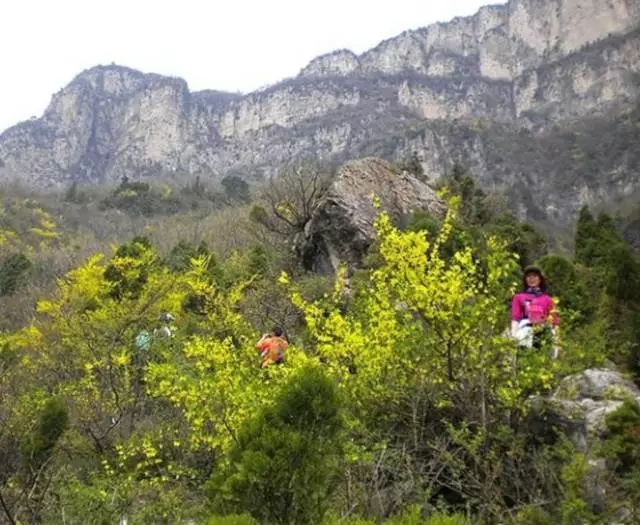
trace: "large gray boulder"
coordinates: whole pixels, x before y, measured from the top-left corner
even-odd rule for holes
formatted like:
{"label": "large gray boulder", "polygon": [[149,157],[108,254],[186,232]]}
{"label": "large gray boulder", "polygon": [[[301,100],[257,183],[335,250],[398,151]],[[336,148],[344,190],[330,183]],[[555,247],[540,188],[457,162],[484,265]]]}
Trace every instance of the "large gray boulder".
{"label": "large gray boulder", "polygon": [[590,454],[595,446],[606,433],[606,417],[620,407],[626,398],[640,403],[640,391],[636,385],[617,371],[605,368],[594,368],[564,378],[556,390],[548,397],[541,396],[532,399],[533,415],[535,421],[542,423],[548,427],[552,426],[566,432],[581,453]]}
{"label": "large gray boulder", "polygon": [[[640,403],[640,389],[631,381],[618,371],[606,368],[594,368],[564,378],[556,390],[549,397],[541,396],[532,399],[532,410],[530,414],[531,430],[539,436],[559,431],[569,437],[578,451],[586,456],[590,467],[588,476],[586,480],[589,494],[588,501],[591,510],[597,513],[602,512],[605,508],[607,498],[606,489],[606,481],[609,471],[606,460],[598,455],[599,446],[607,436],[606,417],[620,408],[625,400],[630,400]],[[621,516],[627,512],[622,509]]]}
{"label": "large gray boulder", "polygon": [[[368,157],[348,162],[340,168],[328,191],[316,207],[303,232],[295,239],[295,247],[307,269],[323,275],[333,274],[341,263],[347,263],[355,266],[359,265],[375,238],[374,223],[381,210],[387,211],[394,222],[401,225],[415,211],[424,211],[437,218],[443,218],[446,212],[446,206],[431,187],[410,174],[381,159]],[[375,208],[373,202],[374,194],[380,201],[380,209]]]}

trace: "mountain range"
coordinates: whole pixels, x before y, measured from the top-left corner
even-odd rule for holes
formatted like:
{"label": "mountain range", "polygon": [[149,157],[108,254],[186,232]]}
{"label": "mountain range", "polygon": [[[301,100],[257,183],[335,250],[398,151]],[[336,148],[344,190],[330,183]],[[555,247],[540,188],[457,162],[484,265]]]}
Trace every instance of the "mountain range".
{"label": "mountain range", "polygon": [[308,156],[334,162],[367,155],[398,161],[416,152],[429,179],[438,179],[458,161],[466,165],[485,188],[502,190],[521,218],[569,225],[582,203],[615,205],[637,197],[640,168],[640,106],[640,3],[636,0],[510,0],[507,4],[482,7],[475,15],[404,32],[359,55],[340,49],[312,60],[298,75],[247,95],[210,90],[191,92],[185,80],[141,72],[119,65],[100,65],[82,72],[55,95],[42,116],[18,124],[0,133],[0,182],[17,179],[38,187],[67,186],[71,183],[109,183],[123,178],[188,178],[196,175],[218,181],[231,173],[258,181],[285,164]]}

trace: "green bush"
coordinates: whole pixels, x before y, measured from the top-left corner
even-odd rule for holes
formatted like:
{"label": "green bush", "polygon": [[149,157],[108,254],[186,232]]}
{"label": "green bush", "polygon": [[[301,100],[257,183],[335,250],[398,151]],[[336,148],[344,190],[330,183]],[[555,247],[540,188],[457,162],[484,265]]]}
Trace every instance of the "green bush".
{"label": "green bush", "polygon": [[330,504],[330,498],[338,480],[338,469],[341,456],[340,435],[343,426],[336,386],[319,366],[307,366],[291,377],[274,406],[264,411],[239,437],[237,447],[231,452],[229,465],[219,470],[208,483],[207,490],[215,510],[223,513],[248,512],[262,523],[319,523]]}
{"label": "green bush", "polygon": [[247,514],[231,514],[223,516],[213,516],[207,521],[207,525],[258,525],[258,522],[254,518]]}

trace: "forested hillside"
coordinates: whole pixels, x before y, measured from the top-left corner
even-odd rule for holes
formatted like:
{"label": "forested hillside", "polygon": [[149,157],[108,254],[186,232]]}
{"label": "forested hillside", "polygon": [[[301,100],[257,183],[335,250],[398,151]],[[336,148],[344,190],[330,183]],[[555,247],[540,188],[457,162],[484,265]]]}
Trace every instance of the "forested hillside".
{"label": "forested hillside", "polygon": [[[396,225],[382,207],[376,222],[377,238],[362,264],[325,277],[305,271],[291,244],[319,194],[299,195],[287,177],[257,193],[233,175],[214,188],[197,179],[181,185],[122,181],[116,188],[87,190],[71,185],[63,194],[33,194],[16,187],[3,189],[0,222],[0,467],[0,524],[116,524],[125,517],[130,524],[418,524],[443,525],[482,524],[632,523],[640,517],[640,408],[630,399],[608,414],[597,447],[586,452],[573,438],[577,432],[539,411],[539,401],[564,384],[561,379],[601,365],[640,378],[640,262],[623,236],[634,222],[582,208],[569,256],[552,251],[553,242],[529,224],[519,222],[499,197],[483,189],[458,165],[437,188],[449,207],[444,220],[420,212]],[[521,285],[522,268],[533,262],[544,268],[560,314],[560,358],[545,351],[519,351],[507,333],[510,298]],[[284,364],[261,368],[256,342],[275,325],[281,326],[289,343]],[[591,462],[600,459],[608,465],[594,482]],[[404,165],[420,177],[420,166]],[[273,195],[290,195],[286,203]],[[161,337],[166,326],[173,337]]]}

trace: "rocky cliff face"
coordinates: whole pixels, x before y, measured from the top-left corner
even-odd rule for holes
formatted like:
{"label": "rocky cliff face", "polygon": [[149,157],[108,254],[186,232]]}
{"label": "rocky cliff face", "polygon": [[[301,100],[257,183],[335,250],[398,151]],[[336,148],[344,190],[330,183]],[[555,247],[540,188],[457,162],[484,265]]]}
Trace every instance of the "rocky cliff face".
{"label": "rocky cliff face", "polygon": [[357,72],[394,74],[405,71],[412,71],[431,76],[452,76],[471,72],[485,78],[497,80],[514,80],[526,71],[581,50],[585,45],[614,35],[627,33],[636,27],[640,16],[640,6],[633,0],[513,0],[504,5],[484,6],[473,17],[457,18],[447,24],[437,24],[414,31],[409,31],[386,41],[359,57],[343,50],[317,58],[301,72],[304,76],[315,76],[339,73],[343,74]]}
{"label": "rocky cliff face", "polygon": [[[101,66],[85,71],[54,96],[43,117],[16,125],[0,135],[0,180],[19,177],[44,186],[67,184],[71,181],[114,181],[125,175],[132,177],[191,174],[220,179],[230,169],[253,175],[274,170],[282,162],[307,155],[338,160],[372,153],[396,160],[414,148],[424,156],[427,173],[437,179],[455,156],[483,168],[480,175],[488,184],[512,187],[515,178],[539,179],[542,175],[527,173],[530,162],[517,165],[517,173],[501,171],[499,178],[488,175],[496,170],[492,160],[482,157],[485,138],[472,124],[482,118],[538,134],[573,120],[600,114],[605,116],[634,104],[640,90],[640,3],[634,0],[512,0],[505,5],[484,7],[473,16],[404,33],[359,56],[343,49],[315,59],[297,77],[245,96],[213,91],[191,93],[185,81],[143,73],[119,66]],[[569,196],[579,201],[617,194],[633,175],[624,171],[613,185],[603,178],[592,185],[579,183]],[[440,122],[454,120],[468,123],[466,136],[450,135]],[[420,140],[408,137],[416,126],[422,128]],[[529,214],[530,206],[522,199],[516,204]],[[533,181],[533,190],[552,181]],[[568,221],[571,210],[557,214]]]}

